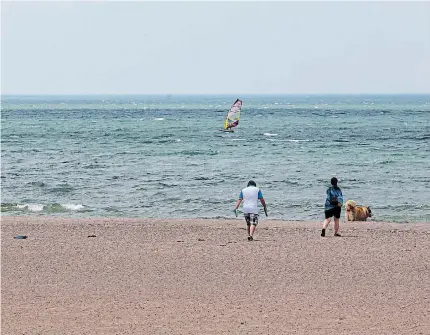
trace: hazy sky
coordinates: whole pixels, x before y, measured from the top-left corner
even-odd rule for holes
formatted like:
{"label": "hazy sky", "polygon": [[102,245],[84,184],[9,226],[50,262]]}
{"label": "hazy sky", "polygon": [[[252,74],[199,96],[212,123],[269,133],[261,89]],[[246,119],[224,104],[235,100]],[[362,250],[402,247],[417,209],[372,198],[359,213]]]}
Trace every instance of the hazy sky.
{"label": "hazy sky", "polygon": [[1,1],[1,94],[215,94],[316,93],[430,93],[430,2],[244,2],[208,2],[204,1],[186,2],[107,2],[13,2]]}

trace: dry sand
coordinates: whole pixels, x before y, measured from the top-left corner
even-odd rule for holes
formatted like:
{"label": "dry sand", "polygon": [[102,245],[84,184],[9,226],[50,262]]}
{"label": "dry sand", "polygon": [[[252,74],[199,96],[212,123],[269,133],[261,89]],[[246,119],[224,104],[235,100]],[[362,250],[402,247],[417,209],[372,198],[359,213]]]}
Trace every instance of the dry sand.
{"label": "dry sand", "polygon": [[[416,224],[401,224],[362,222],[340,224],[343,237],[333,237],[330,229],[326,238],[320,237],[320,222],[262,221],[257,229],[255,242],[247,242],[244,220],[212,220],[80,219],[64,219],[40,216],[36,217],[1,217],[1,290],[2,334],[241,334],[430,334],[430,223]],[[26,240],[13,239],[17,235],[28,235]]]}

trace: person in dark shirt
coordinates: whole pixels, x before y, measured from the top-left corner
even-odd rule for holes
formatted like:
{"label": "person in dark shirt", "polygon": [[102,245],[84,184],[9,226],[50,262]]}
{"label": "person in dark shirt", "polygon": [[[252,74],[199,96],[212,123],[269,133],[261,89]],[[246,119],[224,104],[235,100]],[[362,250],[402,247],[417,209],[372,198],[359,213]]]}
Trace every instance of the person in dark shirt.
{"label": "person in dark shirt", "polygon": [[334,176],[331,180],[331,186],[326,190],[325,211],[325,218],[322,229],[321,234],[322,237],[325,237],[326,229],[330,222],[332,217],[334,216],[334,236],[340,237],[339,230],[339,221],[341,212],[341,208],[343,203],[343,197],[341,189],[337,185],[339,180]]}

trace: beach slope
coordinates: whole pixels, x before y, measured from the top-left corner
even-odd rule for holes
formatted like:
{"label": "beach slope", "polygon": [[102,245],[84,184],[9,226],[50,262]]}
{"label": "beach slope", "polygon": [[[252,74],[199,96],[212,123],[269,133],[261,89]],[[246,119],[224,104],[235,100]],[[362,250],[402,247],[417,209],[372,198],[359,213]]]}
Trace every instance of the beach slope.
{"label": "beach slope", "polygon": [[[166,219],[71,219],[37,216],[31,217],[1,217],[1,306],[3,335],[30,334],[265,334],[430,334],[430,223],[406,224],[359,222],[341,224],[342,237],[333,237],[331,226],[326,238],[320,237],[320,222],[294,222],[265,220],[259,225],[253,242],[248,242],[243,219],[226,220]],[[13,239],[17,235],[26,235],[28,239]]]}

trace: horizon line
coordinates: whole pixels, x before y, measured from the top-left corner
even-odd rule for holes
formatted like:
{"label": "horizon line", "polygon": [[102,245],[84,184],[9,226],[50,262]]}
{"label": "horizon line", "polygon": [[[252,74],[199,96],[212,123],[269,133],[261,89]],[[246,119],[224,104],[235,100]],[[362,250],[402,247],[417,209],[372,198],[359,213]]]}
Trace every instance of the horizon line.
{"label": "horizon line", "polygon": [[41,96],[275,96],[292,96],[315,95],[321,96],[322,95],[334,95],[338,96],[343,95],[430,95],[430,92],[398,93],[372,93],[368,92],[364,93],[313,93],[309,93],[4,93],[0,93],[0,97],[7,96],[26,96],[30,97]]}

